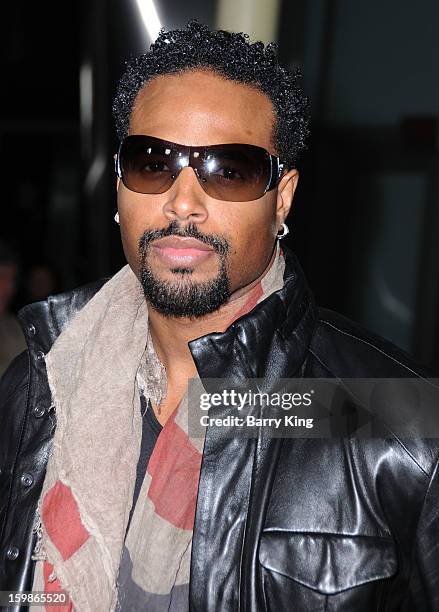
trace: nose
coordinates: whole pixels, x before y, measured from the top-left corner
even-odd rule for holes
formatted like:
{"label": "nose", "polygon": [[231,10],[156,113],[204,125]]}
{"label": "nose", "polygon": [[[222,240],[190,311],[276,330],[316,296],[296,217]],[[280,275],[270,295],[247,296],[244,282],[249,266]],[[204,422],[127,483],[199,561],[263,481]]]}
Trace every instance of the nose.
{"label": "nose", "polygon": [[208,211],[206,205],[206,196],[200,184],[194,171],[190,166],[182,169],[167,193],[167,199],[164,205],[163,210],[164,214],[169,221],[179,220],[180,222],[201,223],[207,220],[208,216]]}

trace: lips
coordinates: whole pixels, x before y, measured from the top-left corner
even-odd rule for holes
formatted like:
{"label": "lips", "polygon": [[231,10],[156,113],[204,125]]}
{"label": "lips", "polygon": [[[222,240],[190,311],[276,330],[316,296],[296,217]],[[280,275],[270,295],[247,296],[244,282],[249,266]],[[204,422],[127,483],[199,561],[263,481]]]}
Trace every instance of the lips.
{"label": "lips", "polygon": [[166,263],[172,266],[176,266],[187,267],[202,262],[215,253],[214,249],[210,246],[196,239],[174,236],[166,236],[151,243],[151,247],[156,255]]}

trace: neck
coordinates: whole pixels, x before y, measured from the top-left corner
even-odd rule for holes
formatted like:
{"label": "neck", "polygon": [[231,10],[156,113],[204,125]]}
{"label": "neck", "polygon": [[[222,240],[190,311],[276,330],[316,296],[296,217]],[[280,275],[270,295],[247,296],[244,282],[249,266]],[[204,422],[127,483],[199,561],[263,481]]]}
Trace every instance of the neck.
{"label": "neck", "polygon": [[227,302],[214,312],[200,318],[167,317],[156,311],[148,303],[148,311],[150,331],[154,346],[160,360],[166,368],[168,379],[179,378],[188,379],[196,374],[196,369],[188,345],[190,341],[213,332],[224,332],[241,312],[254,288],[267,273],[272,266],[278,250],[275,248],[268,264],[263,273],[250,284],[235,291]]}

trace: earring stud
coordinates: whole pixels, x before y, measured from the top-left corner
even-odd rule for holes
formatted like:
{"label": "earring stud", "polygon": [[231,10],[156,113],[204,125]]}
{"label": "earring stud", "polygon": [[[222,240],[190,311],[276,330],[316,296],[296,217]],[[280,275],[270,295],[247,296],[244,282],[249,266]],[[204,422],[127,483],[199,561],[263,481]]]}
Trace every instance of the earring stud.
{"label": "earring stud", "polygon": [[119,214],[117,211],[116,214],[114,216],[114,221],[118,224],[120,223],[119,218]]}

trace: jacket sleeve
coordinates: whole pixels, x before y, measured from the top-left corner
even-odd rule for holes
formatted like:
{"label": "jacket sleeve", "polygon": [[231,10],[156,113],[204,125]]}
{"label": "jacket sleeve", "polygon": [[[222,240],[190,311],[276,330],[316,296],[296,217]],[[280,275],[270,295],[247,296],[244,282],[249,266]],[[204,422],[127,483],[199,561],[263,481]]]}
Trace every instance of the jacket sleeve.
{"label": "jacket sleeve", "polygon": [[28,350],[24,351],[14,358],[0,379],[0,411],[4,406],[8,400],[21,385],[26,385],[28,376],[29,366]]}
{"label": "jacket sleeve", "polygon": [[2,532],[3,522],[8,503],[11,483],[11,476],[18,450],[25,413],[27,394],[29,382],[29,363],[28,352],[26,350],[14,359],[0,380],[0,539]]}
{"label": "jacket sleeve", "polygon": [[413,609],[425,612],[435,612],[439,610],[439,459],[436,457],[436,463],[424,501],[423,507],[417,529],[413,561],[414,565],[410,585],[411,595],[415,605]]}

